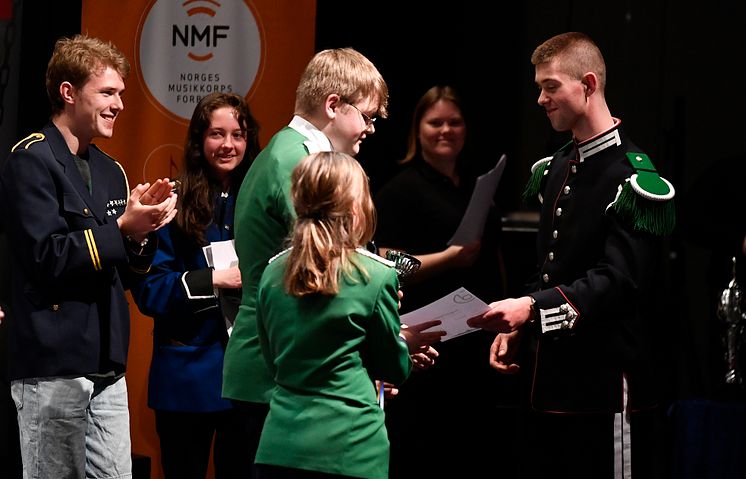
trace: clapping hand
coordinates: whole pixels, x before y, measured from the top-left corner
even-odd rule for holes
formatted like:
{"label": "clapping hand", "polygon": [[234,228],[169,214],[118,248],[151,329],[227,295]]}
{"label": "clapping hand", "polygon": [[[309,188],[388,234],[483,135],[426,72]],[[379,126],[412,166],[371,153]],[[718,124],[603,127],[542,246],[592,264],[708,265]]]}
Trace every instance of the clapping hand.
{"label": "clapping hand", "polygon": [[149,183],[139,184],[132,190],[124,212],[117,220],[121,233],[126,236],[130,236],[137,241],[142,241],[150,232],[155,231],[169,223],[176,215],[177,194],[173,192],[171,183],[167,178],[156,180],[152,185]]}

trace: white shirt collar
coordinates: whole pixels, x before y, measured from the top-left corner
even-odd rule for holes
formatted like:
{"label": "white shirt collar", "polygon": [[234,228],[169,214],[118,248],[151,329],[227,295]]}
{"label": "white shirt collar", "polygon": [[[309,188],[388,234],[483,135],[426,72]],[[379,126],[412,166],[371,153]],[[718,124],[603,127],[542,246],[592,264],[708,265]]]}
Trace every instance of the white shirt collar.
{"label": "white shirt collar", "polygon": [[321,131],[308,121],[296,114],[292,119],[288,126],[304,136],[307,140],[303,142],[310,154],[326,151],[333,151],[332,146],[329,140]]}
{"label": "white shirt collar", "polygon": [[587,158],[611,146],[617,146],[622,145],[618,128],[621,123],[621,121],[615,118],[614,121],[614,125],[611,129],[594,139],[589,140],[578,146],[580,161],[581,163]]}

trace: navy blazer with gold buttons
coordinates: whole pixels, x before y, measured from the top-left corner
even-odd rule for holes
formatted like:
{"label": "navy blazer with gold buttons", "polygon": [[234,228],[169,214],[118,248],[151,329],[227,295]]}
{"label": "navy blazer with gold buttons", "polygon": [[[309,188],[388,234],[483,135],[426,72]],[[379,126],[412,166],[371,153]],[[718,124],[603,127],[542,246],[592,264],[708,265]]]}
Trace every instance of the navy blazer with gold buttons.
{"label": "navy blazer with gold buttons", "polygon": [[34,133],[15,145],[0,174],[0,196],[11,259],[12,318],[9,322],[9,379],[116,372],[124,372],[129,342],[129,310],[124,291],[132,276],[147,271],[156,247],[155,238],[138,255],[123,237],[115,220],[124,212],[130,189],[122,167],[93,144],[88,149],[92,188],[90,192],[60,131],[51,122],[39,133]]}

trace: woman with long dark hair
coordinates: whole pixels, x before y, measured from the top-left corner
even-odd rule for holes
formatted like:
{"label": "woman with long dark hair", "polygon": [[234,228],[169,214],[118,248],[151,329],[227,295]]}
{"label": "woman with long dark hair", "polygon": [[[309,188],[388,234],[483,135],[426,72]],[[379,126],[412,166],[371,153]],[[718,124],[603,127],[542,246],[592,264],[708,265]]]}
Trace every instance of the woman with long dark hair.
{"label": "woman with long dark hair", "polygon": [[182,170],[178,179],[179,199],[177,216],[171,224],[159,231],[159,247],[149,274],[132,292],[141,312],[154,317],[154,346],[149,378],[148,405],[155,410],[156,425],[161,447],[161,462],[166,478],[188,478],[203,479],[206,475],[212,443],[216,478],[244,477],[253,465],[245,452],[247,434],[231,403],[221,397],[223,359],[232,313],[226,307],[230,297],[240,298],[241,276],[237,264],[227,269],[214,269],[208,266],[203,248],[215,242],[232,240],[236,192],[258,151],[258,126],[244,98],[232,93],[214,93],[204,97],[196,106],[189,125]]}

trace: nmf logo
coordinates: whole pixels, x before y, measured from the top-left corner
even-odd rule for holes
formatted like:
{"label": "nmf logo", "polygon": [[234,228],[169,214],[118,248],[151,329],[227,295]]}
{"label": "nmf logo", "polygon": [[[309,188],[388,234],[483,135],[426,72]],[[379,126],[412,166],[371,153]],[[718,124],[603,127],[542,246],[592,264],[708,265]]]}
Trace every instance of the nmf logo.
{"label": "nmf logo", "polygon": [[144,13],[139,30],[137,50],[140,70],[145,84],[145,91],[164,109],[187,122],[191,117],[194,107],[204,95],[214,92],[234,92],[246,97],[261,72],[262,56],[262,34],[259,24],[249,3],[241,0],[155,0]]}

